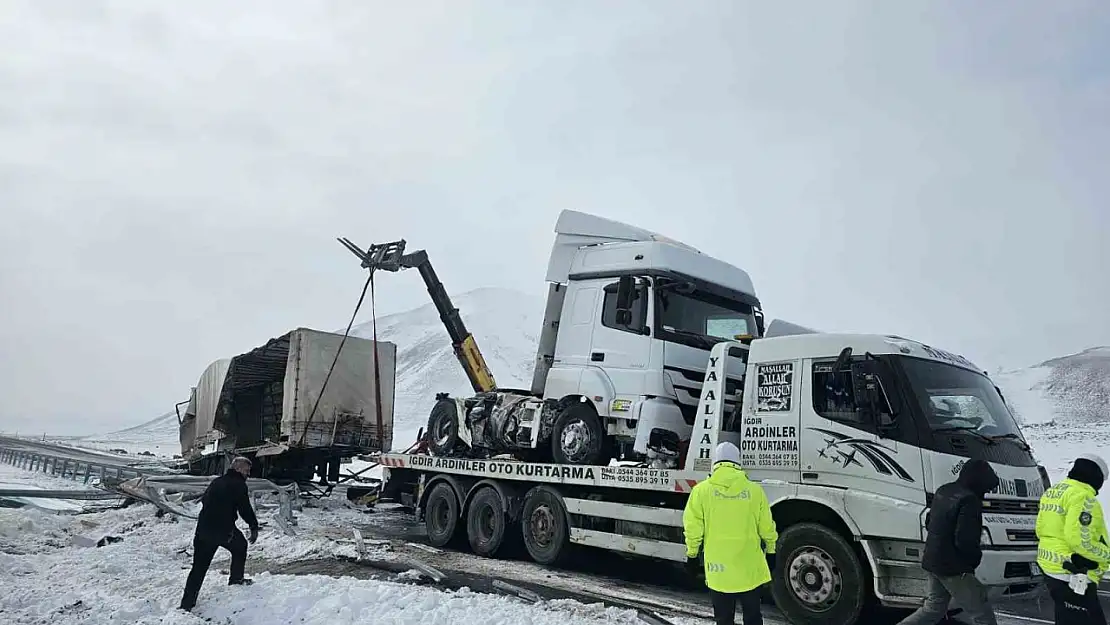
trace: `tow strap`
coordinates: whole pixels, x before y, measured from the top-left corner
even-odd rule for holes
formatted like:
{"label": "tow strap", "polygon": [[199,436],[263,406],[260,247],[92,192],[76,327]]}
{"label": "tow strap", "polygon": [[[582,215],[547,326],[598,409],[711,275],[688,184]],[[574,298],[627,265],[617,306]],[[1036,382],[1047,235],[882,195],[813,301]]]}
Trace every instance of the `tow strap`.
{"label": "tow strap", "polygon": [[382,410],[382,403],[377,326],[376,325],[376,301],[374,289],[374,270],[370,271],[370,300],[371,309],[374,357],[374,376],[376,419],[377,432],[382,450],[379,451],[388,452],[389,450],[385,448],[385,441]]}

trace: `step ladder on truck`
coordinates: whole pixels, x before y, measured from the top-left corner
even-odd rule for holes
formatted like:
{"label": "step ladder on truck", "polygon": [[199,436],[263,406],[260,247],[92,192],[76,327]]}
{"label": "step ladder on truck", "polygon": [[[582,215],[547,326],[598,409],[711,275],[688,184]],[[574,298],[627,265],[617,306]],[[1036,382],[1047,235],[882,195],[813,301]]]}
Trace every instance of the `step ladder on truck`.
{"label": "step ladder on truck", "polygon": [[1049,484],[1046,471],[1035,461],[999,391],[983,372],[961,356],[895,336],[818,333],[775,321],[762,338],[717,343],[710,352],[690,443],[673,469],[611,464],[606,466],[529,462],[506,455],[483,458],[442,457],[423,453],[386,453],[379,458],[385,468],[383,496],[411,504],[425,524],[430,542],[439,547],[465,535],[474,554],[496,558],[504,542],[518,535],[535,562],[554,566],[578,545],[679,562],[685,560],[681,514],[692,487],[708,477],[715,445],[731,440],[741,451],[744,470],[765,489],[780,536],[771,594],[790,622],[855,625],[868,604],[903,607],[921,605],[927,580],[920,566],[928,507],[936,488],[955,479],[967,458],[990,461],[1002,483],[984,502],[983,561],[976,573],[995,596],[1029,594],[1040,584],[1034,528],[1039,496]]}

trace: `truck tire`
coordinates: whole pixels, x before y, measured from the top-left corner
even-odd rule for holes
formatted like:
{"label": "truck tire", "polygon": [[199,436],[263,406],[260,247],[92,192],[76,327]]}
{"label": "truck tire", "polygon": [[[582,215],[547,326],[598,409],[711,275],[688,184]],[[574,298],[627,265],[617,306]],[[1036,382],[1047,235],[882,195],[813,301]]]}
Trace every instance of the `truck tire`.
{"label": "truck tire", "polygon": [[562,561],[569,550],[567,513],[559,496],[548,488],[535,487],[526,495],[521,514],[521,522],[522,536],[525,547],[532,560],[541,565],[553,565]]}
{"label": "truck tire", "polygon": [[602,464],[605,446],[604,433],[600,419],[592,406],[584,402],[575,402],[564,408],[554,422],[551,439],[552,460],[558,464],[585,465]]}
{"label": "truck tire", "polygon": [[433,454],[437,456],[447,456],[454,450],[459,441],[458,423],[455,402],[450,399],[441,399],[436,402],[431,411],[429,418],[426,435],[428,445]]}
{"label": "truck tire", "polygon": [[467,535],[472,551],[479,556],[494,558],[505,542],[508,522],[501,496],[493,487],[481,487],[471,500],[467,510]]}
{"label": "truck tire", "polygon": [[424,509],[426,531],[431,545],[438,548],[446,546],[452,543],[458,534],[459,529],[459,503],[453,488],[445,482],[441,481],[434,485],[426,499]]}
{"label": "truck tire", "polygon": [[848,540],[834,530],[816,523],[801,523],[789,527],[781,534],[778,542],[776,570],[772,580],[772,590],[776,604],[790,623],[810,625],[851,625],[856,623],[865,605],[869,594],[867,586],[868,578],[856,552]]}

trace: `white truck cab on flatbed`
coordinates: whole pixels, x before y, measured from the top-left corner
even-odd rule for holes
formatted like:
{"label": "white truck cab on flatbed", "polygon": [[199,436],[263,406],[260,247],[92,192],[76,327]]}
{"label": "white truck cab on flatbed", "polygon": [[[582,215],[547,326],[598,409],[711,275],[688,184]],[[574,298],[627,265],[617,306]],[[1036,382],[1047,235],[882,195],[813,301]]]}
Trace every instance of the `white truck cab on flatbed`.
{"label": "white truck cab on flatbed", "polygon": [[895,336],[810,333],[775,321],[763,339],[717,343],[710,352],[689,445],[683,445],[676,469],[618,465],[600,466],[525,462],[507,457],[471,459],[415,454],[383,454],[379,460],[387,469],[383,497],[410,501],[423,517],[432,543],[440,547],[463,533],[477,554],[495,557],[506,536],[519,531],[531,558],[542,564],[556,563],[573,543],[676,561],[685,560],[681,515],[690,489],[709,474],[714,445],[727,439],[740,447],[745,471],[766,490],[780,534],[772,594],[790,621],[839,625],[855,624],[868,601],[897,606],[919,605],[927,589],[920,563],[925,537],[925,516],[936,488],[954,479],[967,458],[989,460],[1002,482],[985,500],[984,559],[976,574],[996,594],[1025,594],[1039,585],[1034,528],[1039,496],[1048,485],[1047,473],[1035,461],[1000,393],[988,377],[963,357]]}
{"label": "white truck cab on flatbed", "polygon": [[[611,459],[647,461],[660,468],[676,468],[681,448],[689,443],[705,365],[711,348],[719,342],[763,336],[763,318],[752,282],[747,272],[686,245],[650,231],[584,213],[563,210],[558,220],[546,277],[549,286],[531,388],[515,389],[476,385],[473,397],[438,396],[427,423],[428,441],[435,455],[477,459],[508,453],[519,459],[581,465],[607,464]],[[455,329],[462,352],[461,360],[471,379],[491,381],[472,339]],[[420,263],[376,261],[388,246],[376,245],[366,252],[354,248],[367,267],[415,266]],[[425,276],[434,300],[444,301],[441,285]],[[444,304],[444,319],[458,315]]]}

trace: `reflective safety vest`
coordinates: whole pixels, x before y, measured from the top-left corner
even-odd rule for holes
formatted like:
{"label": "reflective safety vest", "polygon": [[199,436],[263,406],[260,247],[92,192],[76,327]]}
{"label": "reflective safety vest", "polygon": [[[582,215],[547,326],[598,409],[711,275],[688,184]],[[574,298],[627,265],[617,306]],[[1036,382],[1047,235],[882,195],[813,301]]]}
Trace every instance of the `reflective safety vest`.
{"label": "reflective safety vest", "polygon": [[752,482],[738,466],[730,462],[723,462],[715,465],[709,478],[697,484],[692,491],[684,510],[683,519],[687,556],[694,559],[702,549],[707,586],[712,590],[724,593],[737,593],[752,590],[770,581],[770,573],[764,553],[774,553],[778,536],[765,493],[759,484]]}
{"label": "reflective safety vest", "polygon": [[1039,540],[1037,562],[1046,575],[1061,577],[1071,575],[1063,568],[1063,563],[1069,560],[1073,554],[1078,554],[1096,563],[1098,568],[1089,572],[1088,577],[1097,584],[1104,573],[1110,570],[1110,547],[1107,543],[1107,532],[1101,507],[1093,487],[1087,484],[1068,477],[1050,488],[1041,496],[1036,525],[1036,532]]}

